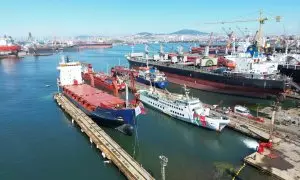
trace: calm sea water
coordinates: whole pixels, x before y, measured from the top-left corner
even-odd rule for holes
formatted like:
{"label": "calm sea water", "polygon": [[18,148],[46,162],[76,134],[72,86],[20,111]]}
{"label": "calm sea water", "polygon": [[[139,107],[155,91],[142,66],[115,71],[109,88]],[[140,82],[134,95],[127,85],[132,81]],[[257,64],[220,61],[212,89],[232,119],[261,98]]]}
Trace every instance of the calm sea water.
{"label": "calm sea water", "polygon": [[[105,164],[101,155],[76,126],[72,125],[66,115],[59,108],[51,97],[56,91],[56,78],[58,74],[56,68],[61,54],[51,56],[43,57],[26,57],[22,59],[6,59],[0,60],[0,100],[0,140],[1,144],[0,153],[0,179],[79,179],[126,179],[113,164]],[[238,168],[243,164],[242,159],[247,155],[255,151],[257,141],[226,128],[223,132],[219,133],[196,127],[173,119],[147,107],[147,115],[138,117],[138,125],[136,136],[126,136],[112,129],[104,128],[125,150],[131,154],[148,170],[158,179],[160,179],[160,161],[158,157],[163,154],[168,157],[168,164],[166,168],[166,179],[232,179],[228,169],[232,168]],[[119,46],[111,49],[95,50],[67,53],[72,59],[92,63],[96,71],[105,71],[112,66],[119,64],[123,65],[127,64],[123,54],[131,51],[131,47],[125,46]],[[200,97],[203,102],[212,104],[221,103],[226,105],[245,104],[260,104],[269,105],[271,101],[237,97],[206,92],[195,90],[191,90],[192,95]],[[250,167],[246,167],[240,174],[240,179],[271,179],[271,177],[262,174]],[[177,92],[181,91],[180,86],[171,84],[170,90]],[[135,50],[144,48],[141,46],[136,46]]]}

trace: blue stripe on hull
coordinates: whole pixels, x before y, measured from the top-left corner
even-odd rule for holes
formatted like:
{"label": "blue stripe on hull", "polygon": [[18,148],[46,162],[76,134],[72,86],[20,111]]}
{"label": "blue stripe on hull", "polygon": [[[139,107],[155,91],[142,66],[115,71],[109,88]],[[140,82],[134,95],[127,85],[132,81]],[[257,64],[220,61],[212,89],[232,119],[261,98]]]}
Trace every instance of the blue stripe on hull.
{"label": "blue stripe on hull", "polygon": [[[153,85],[158,88],[162,89],[166,88],[167,84],[168,86],[168,81],[155,81],[157,82],[152,82],[152,86]],[[138,78],[137,76],[136,81],[147,85],[150,85],[150,81],[144,79],[139,77]]]}
{"label": "blue stripe on hull", "polygon": [[[65,93],[65,95],[69,100],[86,114],[92,118],[100,122],[113,123],[124,124],[128,124],[134,127],[135,125],[135,109],[121,109],[117,110],[111,109],[106,109],[97,107],[96,110],[91,112],[87,110],[74,100],[67,95]],[[119,120],[121,117],[124,121]]]}
{"label": "blue stripe on hull", "polygon": [[168,84],[168,82],[166,81],[156,81],[158,82],[154,82],[155,87],[162,89],[165,89]]}

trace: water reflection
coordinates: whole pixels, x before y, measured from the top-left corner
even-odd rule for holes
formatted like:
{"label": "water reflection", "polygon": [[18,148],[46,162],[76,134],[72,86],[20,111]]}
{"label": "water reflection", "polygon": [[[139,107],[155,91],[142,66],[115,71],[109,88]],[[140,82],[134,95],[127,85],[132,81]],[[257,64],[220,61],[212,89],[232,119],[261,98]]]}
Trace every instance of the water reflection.
{"label": "water reflection", "polygon": [[16,74],[17,70],[16,72],[16,64],[20,62],[21,59],[19,58],[7,58],[0,60],[1,68],[2,66],[1,70],[2,68],[4,72],[5,73],[9,75]]}

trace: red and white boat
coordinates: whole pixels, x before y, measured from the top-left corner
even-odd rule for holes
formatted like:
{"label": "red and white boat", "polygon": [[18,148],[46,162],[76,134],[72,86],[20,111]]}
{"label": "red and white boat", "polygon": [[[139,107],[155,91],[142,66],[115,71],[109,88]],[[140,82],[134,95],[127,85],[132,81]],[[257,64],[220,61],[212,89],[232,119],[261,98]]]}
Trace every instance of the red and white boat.
{"label": "red and white boat", "polygon": [[122,66],[113,66],[115,67],[111,68],[111,73],[114,74],[122,76],[128,76],[133,75],[135,77],[139,76],[138,75],[138,71],[134,69],[130,69],[126,67]]}
{"label": "red and white boat", "polygon": [[111,76],[104,73],[98,72],[96,73],[94,72],[91,64],[88,64],[87,67],[84,68],[83,75],[83,79],[87,81],[94,82],[94,85],[113,91],[120,91],[125,90],[126,86],[126,84],[116,76]]}
{"label": "red and white boat", "polygon": [[10,38],[5,37],[4,38],[0,38],[0,55],[13,55],[11,54],[17,55],[20,50],[21,52],[21,46],[18,45],[14,43],[12,39],[9,37]]}

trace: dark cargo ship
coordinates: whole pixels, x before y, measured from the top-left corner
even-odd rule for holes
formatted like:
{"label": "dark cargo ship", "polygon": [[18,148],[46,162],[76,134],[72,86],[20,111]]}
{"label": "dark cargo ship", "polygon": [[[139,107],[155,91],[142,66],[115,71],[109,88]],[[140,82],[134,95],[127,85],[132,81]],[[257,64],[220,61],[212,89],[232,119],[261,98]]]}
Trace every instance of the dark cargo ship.
{"label": "dark cargo ship", "polygon": [[293,81],[299,84],[300,82],[300,64],[298,65],[279,65],[278,68],[281,73],[287,75],[287,76],[291,76],[293,79]]}
{"label": "dark cargo ship", "polygon": [[190,87],[198,89],[221,93],[252,97],[264,98],[268,98],[276,96],[280,97],[282,100],[283,96],[282,94],[289,86],[290,79],[286,77],[275,74],[263,74],[258,76],[254,74],[248,74],[228,71],[224,69],[220,68],[215,70],[207,70],[210,68],[206,67],[188,66],[181,63],[174,63],[171,61],[154,61],[149,58],[141,56],[142,53],[135,53],[135,55],[131,55],[127,56],[128,61],[131,67],[135,67],[146,66],[147,62],[150,65],[155,67],[166,74],[169,81],[178,84],[185,84]]}

